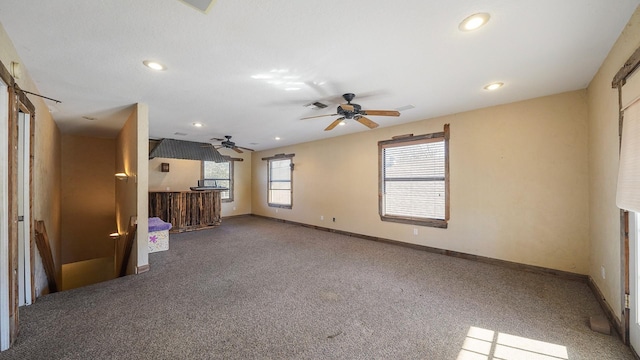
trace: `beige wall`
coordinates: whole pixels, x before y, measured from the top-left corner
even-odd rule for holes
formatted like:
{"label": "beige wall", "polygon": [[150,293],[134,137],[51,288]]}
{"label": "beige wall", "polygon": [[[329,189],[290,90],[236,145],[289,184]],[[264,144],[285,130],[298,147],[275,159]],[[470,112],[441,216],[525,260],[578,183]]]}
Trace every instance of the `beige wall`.
{"label": "beige wall", "polygon": [[[201,161],[163,158],[154,158],[149,161],[149,191],[189,191],[191,186],[196,186],[198,181],[201,177]],[[170,163],[170,172],[161,172],[161,163]]]}
{"label": "beige wall", "polygon": [[113,241],[108,235],[117,230],[115,218],[115,139],[107,139],[69,135],[62,135],[62,217],[61,221],[62,251],[62,260],[63,264],[102,257],[113,256]]}
{"label": "beige wall", "polygon": [[[252,207],[253,213],[362,234],[583,274],[589,272],[587,128],[586,91],[576,91],[526,101],[323,140],[254,153],[252,165],[253,170]],[[408,133],[421,134],[442,131],[444,123],[451,123],[450,155],[451,217],[448,230],[379,221],[378,212],[378,164],[377,141]],[[282,153],[294,153],[293,210],[271,208],[266,205],[266,162],[260,158]],[[418,228],[418,236],[413,235],[413,228]],[[361,126],[354,122],[347,126]]]}
{"label": "beige wall", "polygon": [[[190,187],[197,185],[197,181],[202,178],[202,162],[193,160],[169,159],[165,158],[154,158],[149,161],[149,191],[164,191],[168,190],[177,191],[188,191]],[[224,217],[251,213],[251,155],[248,151],[240,154],[228,149],[220,149],[219,151],[222,155],[226,155],[236,158],[242,158],[243,161],[234,161],[234,202],[222,202],[222,216]],[[161,163],[170,163],[170,172],[164,174],[160,169]]]}
{"label": "beige wall", "polygon": [[135,272],[138,273],[139,268],[148,267],[148,197],[148,160],[149,152],[149,110],[147,105],[139,103],[136,106],[136,156],[135,160],[137,168],[136,170],[137,180],[137,199],[138,229],[136,239],[136,247],[135,258],[137,259]]}
{"label": "beige wall", "polygon": [[[116,181],[116,219],[118,226],[118,232],[122,234],[126,233],[131,216],[137,217],[137,224],[136,241],[133,247],[130,260],[128,273],[135,273],[139,267],[148,265],[148,171],[148,129],[148,107],[144,104],[137,104],[132,107],[131,114],[116,138],[116,172],[124,172],[129,175],[128,181]],[[119,252],[123,251],[120,246]],[[122,258],[119,253],[118,259]]]}
{"label": "beige wall", "polygon": [[[588,87],[589,132],[590,224],[590,255],[591,259],[589,273],[616,314],[620,317],[622,292],[621,283],[620,215],[615,203],[619,154],[618,121],[618,90],[612,89],[611,84],[614,76],[640,45],[640,10],[636,10],[626,27]],[[601,267],[605,267],[606,279],[601,276]],[[623,92],[629,88],[623,87]]]}
{"label": "beige wall", "polygon": [[[33,200],[33,220],[43,220],[46,226],[57,274],[57,282],[61,282],[61,231],[60,208],[61,162],[60,131],[50,115],[48,108],[43,99],[33,96],[27,96],[36,107],[34,137]],[[0,61],[8,68],[13,61],[23,64],[5,31],[0,24]],[[46,277],[40,256],[36,248],[35,276],[36,280],[36,296],[49,292]],[[21,88],[38,94],[39,91],[29,76],[28,69],[22,67],[22,76],[15,80]]]}
{"label": "beige wall", "polygon": [[[61,257],[62,250],[61,243],[61,196],[60,192],[61,186],[61,158],[60,131],[51,117],[45,104],[40,101],[36,109],[35,123],[33,185],[34,189],[33,200],[33,212],[34,220],[43,220],[46,226],[48,236],[51,247],[57,275],[58,285],[62,280],[61,269],[62,264]],[[40,255],[36,248],[37,259],[36,264],[36,294],[40,295],[43,289],[48,287]],[[38,91],[34,88],[26,88],[32,91]]]}

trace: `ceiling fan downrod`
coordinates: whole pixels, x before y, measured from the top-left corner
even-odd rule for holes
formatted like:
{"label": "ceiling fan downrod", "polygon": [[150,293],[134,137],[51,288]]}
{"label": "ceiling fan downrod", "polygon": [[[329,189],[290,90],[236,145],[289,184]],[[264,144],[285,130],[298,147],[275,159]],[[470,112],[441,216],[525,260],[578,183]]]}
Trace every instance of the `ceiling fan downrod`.
{"label": "ceiling fan downrod", "polygon": [[347,101],[348,105],[355,97],[355,94],[351,93],[345,93],[344,95],[343,93],[343,98]]}

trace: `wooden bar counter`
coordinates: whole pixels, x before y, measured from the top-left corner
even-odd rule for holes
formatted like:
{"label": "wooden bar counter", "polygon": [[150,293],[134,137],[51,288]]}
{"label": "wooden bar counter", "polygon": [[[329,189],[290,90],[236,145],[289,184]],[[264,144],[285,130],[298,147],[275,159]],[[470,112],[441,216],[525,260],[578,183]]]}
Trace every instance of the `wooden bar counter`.
{"label": "wooden bar counter", "polygon": [[220,225],[221,221],[221,190],[206,190],[202,191],[157,191],[149,192],[149,217],[160,217],[163,221],[172,223],[171,232],[182,232]]}

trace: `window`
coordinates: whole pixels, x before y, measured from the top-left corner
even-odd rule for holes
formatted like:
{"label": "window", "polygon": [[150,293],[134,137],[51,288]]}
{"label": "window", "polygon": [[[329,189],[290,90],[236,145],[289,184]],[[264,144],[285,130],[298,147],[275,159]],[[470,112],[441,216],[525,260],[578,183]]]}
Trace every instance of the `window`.
{"label": "window", "polygon": [[446,228],[449,217],[449,174],[448,153],[449,127],[447,123],[444,128],[444,132],[415,136],[411,135],[395,137],[393,139],[379,142],[379,158],[380,174],[379,185],[380,189],[379,204],[379,209],[381,220],[444,228]]}
{"label": "window", "polygon": [[214,186],[228,188],[229,190],[221,191],[221,200],[224,202],[233,202],[233,185],[234,161],[230,160],[230,161],[218,163],[211,161],[203,161],[203,186]]}
{"label": "window", "polygon": [[268,205],[273,207],[292,208],[292,179],[293,165],[292,160],[293,154],[289,155],[280,154],[270,158],[262,158],[268,161]]}

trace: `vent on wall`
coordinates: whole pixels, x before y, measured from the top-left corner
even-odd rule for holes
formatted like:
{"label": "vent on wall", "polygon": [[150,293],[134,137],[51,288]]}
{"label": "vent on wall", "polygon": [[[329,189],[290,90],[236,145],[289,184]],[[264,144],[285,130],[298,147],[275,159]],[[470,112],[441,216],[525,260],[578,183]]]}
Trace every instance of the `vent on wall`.
{"label": "vent on wall", "polygon": [[182,2],[206,14],[208,13],[213,6],[215,2],[215,0],[179,0]]}

